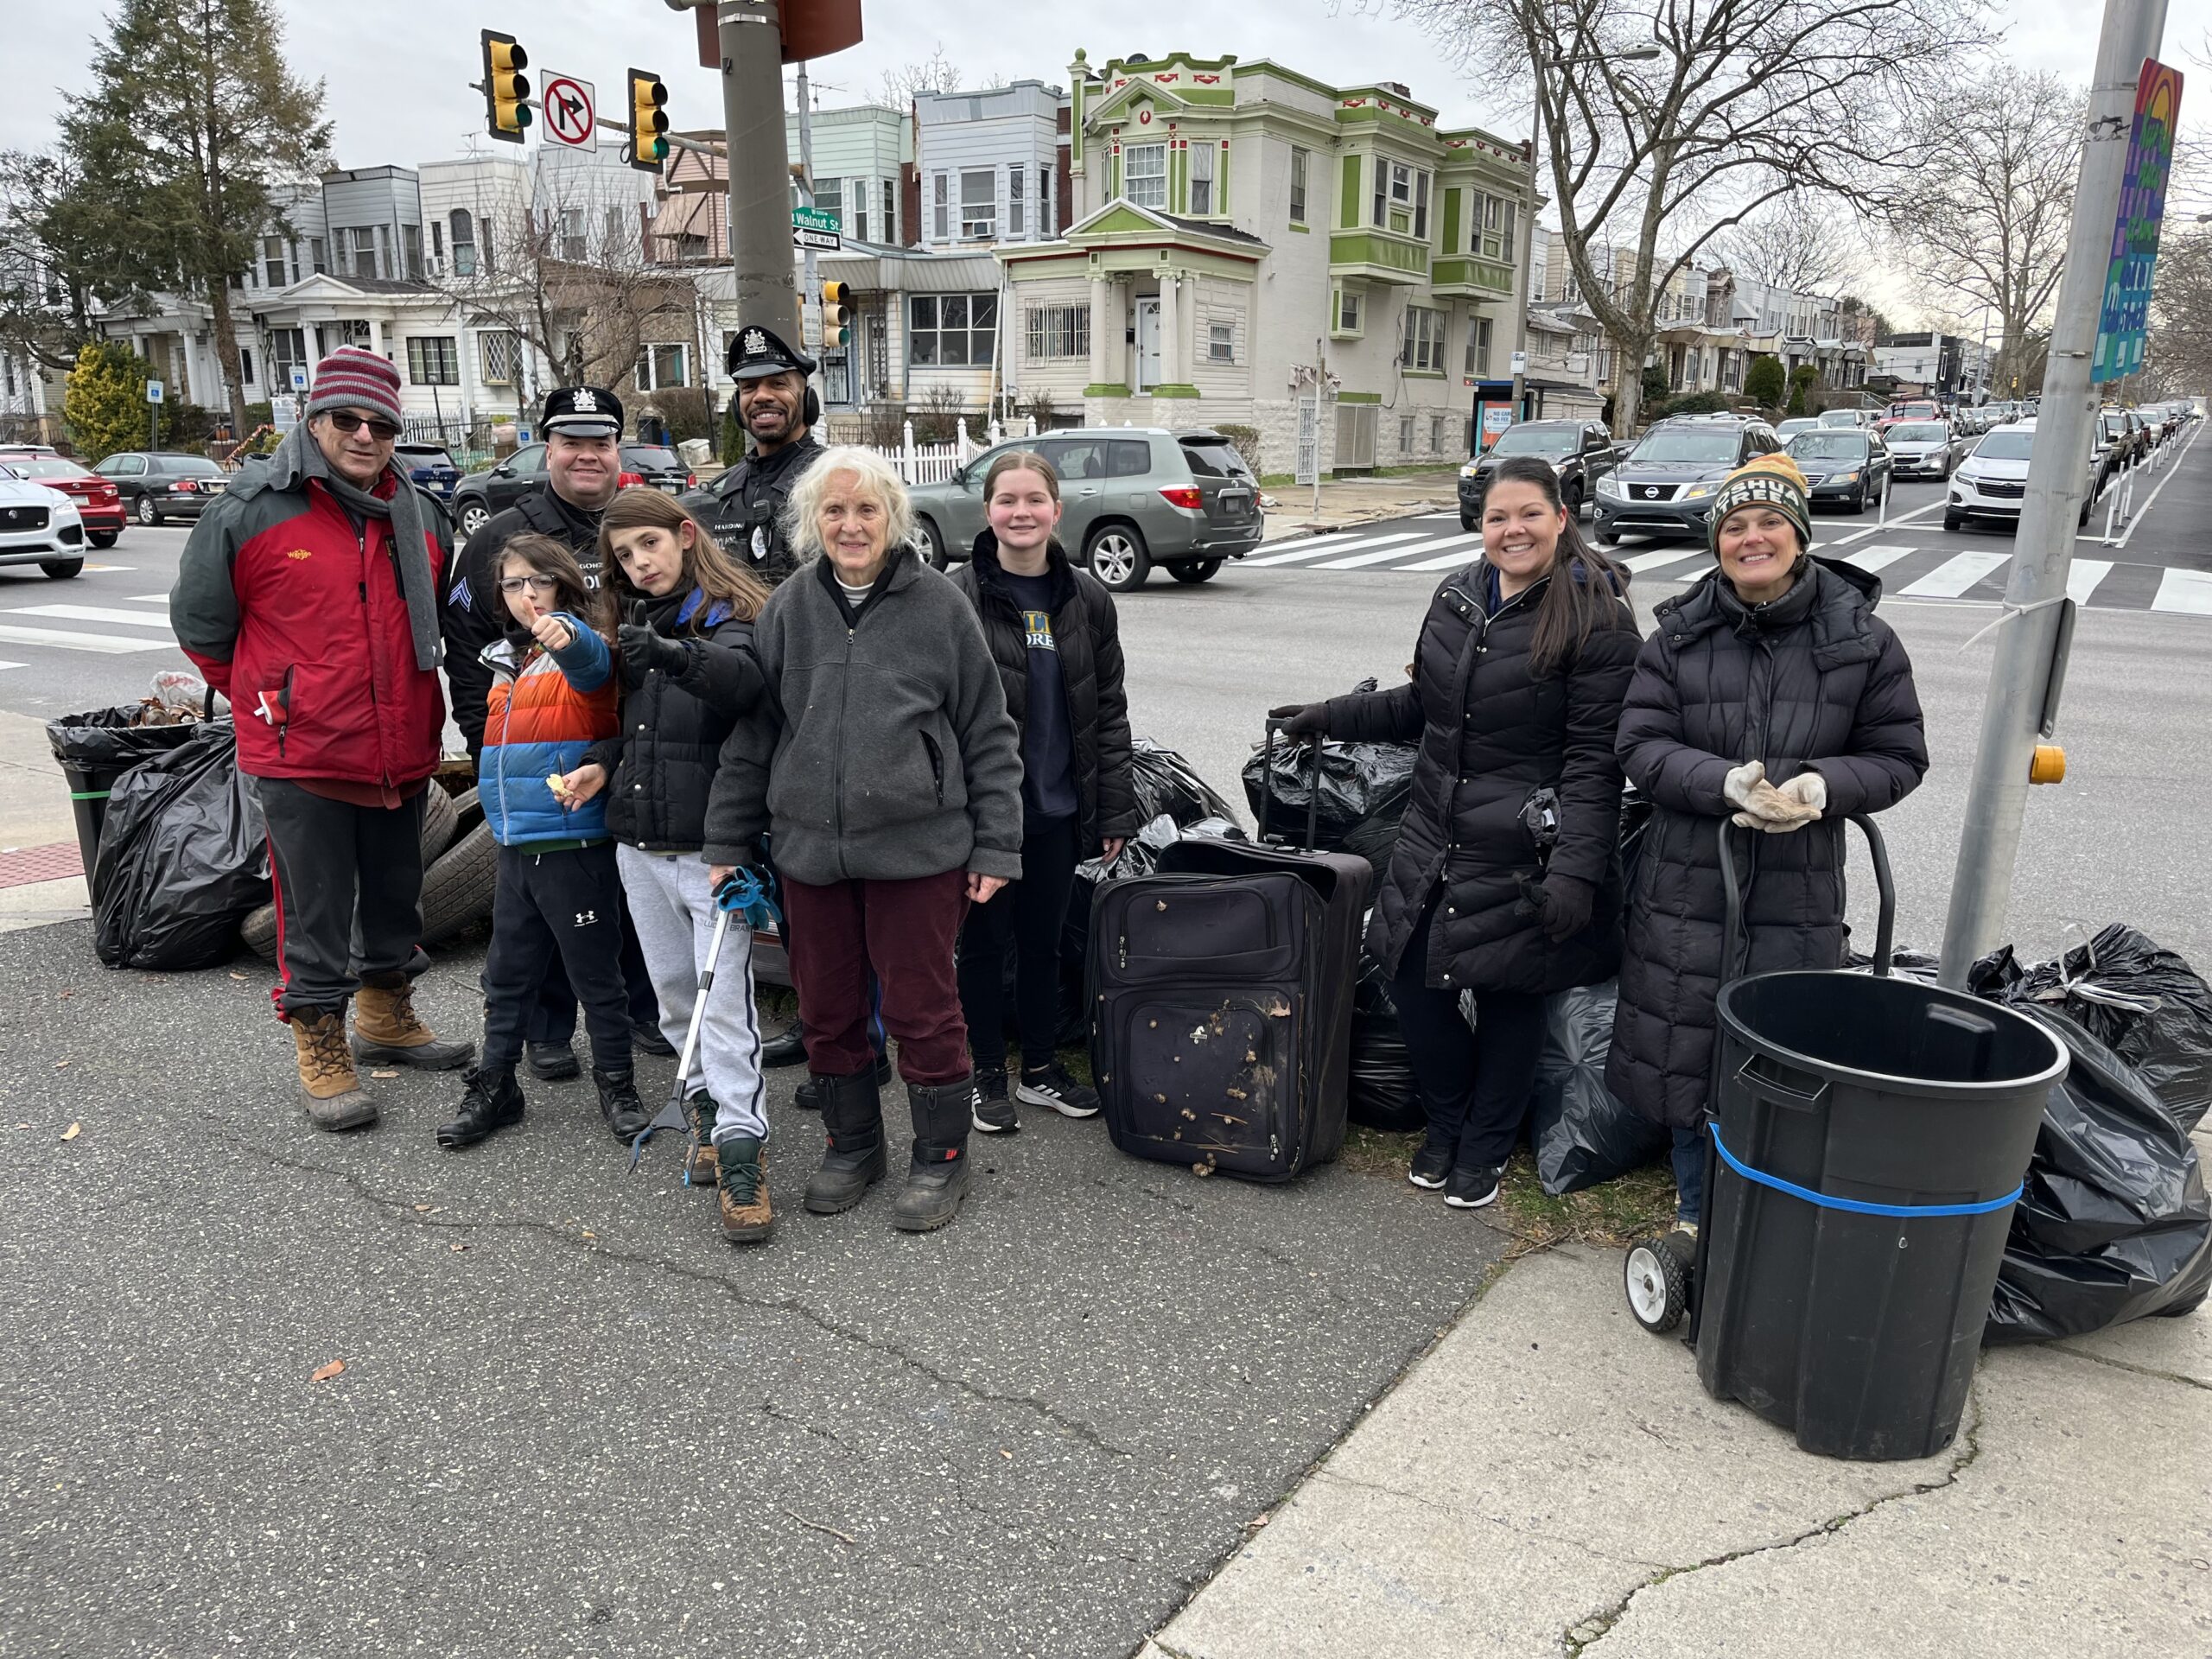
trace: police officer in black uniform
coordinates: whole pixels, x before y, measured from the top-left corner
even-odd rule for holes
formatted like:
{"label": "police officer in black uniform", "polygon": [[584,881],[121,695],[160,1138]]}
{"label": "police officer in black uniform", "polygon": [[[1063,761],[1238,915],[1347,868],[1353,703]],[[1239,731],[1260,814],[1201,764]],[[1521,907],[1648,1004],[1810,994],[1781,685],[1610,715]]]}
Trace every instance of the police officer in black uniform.
{"label": "police officer in black uniform", "polygon": [[[547,447],[547,476],[543,485],[487,520],[459,554],[442,620],[455,721],[463,732],[472,760],[480,760],[493,671],[480,654],[505,638],[510,617],[498,588],[500,552],[512,537],[529,531],[552,536],[574,551],[588,582],[599,581],[598,537],[601,515],[619,490],[622,404],[613,392],[603,387],[558,388],[547,397],[539,426]],[[581,1074],[571,1045],[578,1009],[557,957],[550,957],[524,1031],[526,1065],[533,1076],[554,1081]],[[659,1032],[657,998],[626,913],[622,958],[637,1046],[645,1052],[665,1055],[673,1052]]]}
{"label": "police officer in black uniform", "polygon": [[682,503],[707,524],[721,547],[772,587],[796,568],[782,521],[787,498],[803,474],[823,451],[812,429],[820,418],[819,401],[808,379],[818,365],[766,327],[749,326],[738,332],[728,352],[728,368],[735,380],[738,416],[751,442],[747,455],[700,490],[683,496]]}

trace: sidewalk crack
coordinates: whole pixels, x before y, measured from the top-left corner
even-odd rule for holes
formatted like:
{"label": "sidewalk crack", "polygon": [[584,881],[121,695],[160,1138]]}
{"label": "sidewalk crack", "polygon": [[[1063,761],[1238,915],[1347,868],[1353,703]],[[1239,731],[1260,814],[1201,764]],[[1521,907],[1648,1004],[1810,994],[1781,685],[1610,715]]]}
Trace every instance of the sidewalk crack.
{"label": "sidewalk crack", "polygon": [[741,1306],[799,1318],[831,1337],[887,1357],[928,1379],[982,1403],[1012,1407],[1032,1413],[1069,1435],[1108,1455],[1127,1459],[1135,1453],[1110,1440],[1089,1423],[1065,1414],[1047,1402],[1033,1395],[1002,1393],[984,1389],[915,1354],[847,1324],[795,1297],[768,1298],[747,1294],[721,1274],[647,1253],[614,1249],[604,1240],[582,1236],[580,1230],[548,1222],[521,1218],[473,1219],[418,1211],[411,1202],[376,1192],[353,1172],[289,1156],[244,1138],[219,1132],[215,1138],[278,1167],[340,1182],[365,1202],[404,1224],[433,1230],[533,1233],[576,1250],[626,1266],[646,1268],[714,1288]]}
{"label": "sidewalk crack", "polygon": [[2089,1352],[2064,1343],[2044,1344],[2049,1350],[2083,1361],[2156,1379],[2175,1382],[2202,1390],[2212,1391],[2212,1382],[2181,1373],[2136,1363]]}
{"label": "sidewalk crack", "polygon": [[1834,1534],[1896,1501],[1941,1491],[1957,1484],[1980,1455],[1979,1389],[1968,1397],[1972,1417],[1959,1436],[1961,1448],[1941,1477],[1877,1497],[1857,1508],[1829,1518],[1786,1539],[1724,1553],[1683,1566],[1665,1567],[1636,1586],[1610,1606],[1583,1619],[1560,1632],[1561,1650],[1567,1659],[1579,1659],[1599,1644],[1643,1593],[1668,1581],[1754,1557],[1788,1552],[1815,1540]]}
{"label": "sidewalk crack", "polygon": [[1313,1472],[1313,1480],[1391,1497],[1441,1513],[1460,1521],[1480,1521],[1521,1537],[1554,1543],[1608,1563],[1664,1572],[1667,1564],[1645,1558],[1617,1555],[1595,1548],[1584,1541],[1518,1525],[1507,1518],[1463,1507],[1418,1492],[1409,1491],[1384,1483],[1366,1481],[1347,1477],[1324,1467]]}

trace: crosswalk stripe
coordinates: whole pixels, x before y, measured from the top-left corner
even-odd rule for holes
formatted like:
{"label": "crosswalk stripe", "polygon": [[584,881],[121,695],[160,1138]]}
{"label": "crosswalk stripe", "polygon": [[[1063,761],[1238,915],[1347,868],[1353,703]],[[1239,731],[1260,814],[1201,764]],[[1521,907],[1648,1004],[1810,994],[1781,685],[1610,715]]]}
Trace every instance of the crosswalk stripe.
{"label": "crosswalk stripe", "polygon": [[1918,550],[1910,545],[1879,545],[1861,548],[1845,556],[1846,562],[1868,573],[1876,573]]}
{"label": "crosswalk stripe", "polygon": [[136,603],[167,603],[172,596],[167,593],[154,594],[127,596],[126,602]]}
{"label": "crosswalk stripe", "polygon": [[1326,561],[1315,568],[1327,569],[1354,569],[1400,557],[1427,553],[1449,546],[1469,548],[1480,545],[1480,537],[1461,534],[1417,543],[1414,546],[1386,548],[1378,552],[1363,550],[1348,558]]}
{"label": "crosswalk stripe", "polygon": [[[1340,546],[1332,545],[1350,537],[1351,533],[1346,532],[1337,537],[1322,537],[1300,543],[1294,550],[1256,559],[1248,558],[1242,562],[1248,567],[1263,567],[1293,563],[1321,556],[1331,551],[1341,550]],[[1387,537],[1370,538],[1361,544],[1370,548],[1378,547],[1386,542],[1395,543],[1417,539],[1424,531],[1405,531]]]}
{"label": "crosswalk stripe", "polygon": [[0,671],[4,671],[25,667],[24,664],[10,661],[0,660]]}
{"label": "crosswalk stripe", "polygon": [[[1262,544],[1263,550],[1270,547],[1284,550],[1267,556],[1271,559],[1309,553],[1315,550],[1337,546],[1357,539],[1358,531],[1340,531],[1285,543],[1281,542]],[[1248,556],[1242,563],[1248,565],[1263,562]]]}
{"label": "crosswalk stripe", "polygon": [[1670,547],[1653,552],[1635,555],[1620,561],[1629,570],[1638,574],[1707,556],[1707,550],[1701,547],[1683,548]]}
{"label": "crosswalk stripe", "polygon": [[52,618],[64,620],[105,623],[168,630],[170,625],[167,617],[139,612],[67,604],[0,608],[0,614]]}
{"label": "crosswalk stripe", "polygon": [[106,654],[123,654],[143,651],[175,650],[174,640],[35,629],[0,625],[0,643],[36,645]]}
{"label": "crosswalk stripe", "polygon": [[2068,596],[2078,605],[2086,605],[2095,589],[2113,568],[2113,561],[2075,558],[2070,562],[2067,589]]}
{"label": "crosswalk stripe", "polygon": [[1900,590],[1901,597],[1955,598],[2005,564],[2011,554],[1969,552],[1956,555],[1923,577]]}
{"label": "crosswalk stripe", "polygon": [[1453,550],[1408,565],[1393,568],[1408,571],[1426,572],[1454,568],[1470,563],[1479,550],[1480,543],[1478,538],[1474,542]]}
{"label": "crosswalk stripe", "polygon": [[2160,612],[2199,615],[2212,615],[2212,574],[2171,568],[2165,571],[2150,608]]}

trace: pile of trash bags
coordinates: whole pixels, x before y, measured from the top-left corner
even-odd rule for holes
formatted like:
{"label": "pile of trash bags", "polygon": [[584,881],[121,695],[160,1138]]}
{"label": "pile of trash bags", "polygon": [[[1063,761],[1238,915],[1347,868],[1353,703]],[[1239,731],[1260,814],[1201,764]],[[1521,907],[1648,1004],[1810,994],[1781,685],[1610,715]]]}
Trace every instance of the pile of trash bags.
{"label": "pile of trash bags", "polygon": [[[1312,843],[1319,850],[1349,852],[1369,859],[1379,882],[1387,866],[1410,791],[1417,748],[1414,744],[1352,742],[1322,739],[1317,803],[1311,744],[1304,741],[1282,741],[1257,747],[1242,771],[1242,782],[1254,817],[1269,835],[1280,835],[1296,844],[1306,843],[1309,808],[1314,814]],[[1351,688],[1349,695],[1373,692],[1378,683],[1371,677]]]}
{"label": "pile of trash bags", "polygon": [[1385,1132],[1402,1133],[1421,1129],[1426,1124],[1426,1109],[1414,1083],[1399,1019],[1384,972],[1362,947],[1354,991],[1350,1046],[1347,1112],[1350,1122]]}

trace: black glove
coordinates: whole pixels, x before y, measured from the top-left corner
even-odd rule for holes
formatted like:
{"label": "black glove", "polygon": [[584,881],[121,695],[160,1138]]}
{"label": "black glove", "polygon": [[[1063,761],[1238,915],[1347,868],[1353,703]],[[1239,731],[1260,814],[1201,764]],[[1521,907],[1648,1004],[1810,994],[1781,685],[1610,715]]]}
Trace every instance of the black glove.
{"label": "black glove", "polygon": [[1540,889],[1541,923],[1548,939],[1558,944],[1588,926],[1593,912],[1595,889],[1592,883],[1555,872],[1547,876]]}
{"label": "black glove", "polygon": [[626,669],[626,678],[634,674],[632,683],[640,683],[646,673],[656,669],[673,677],[681,674],[690,664],[690,652],[683,643],[661,636],[649,626],[632,621],[618,628],[618,643]]}
{"label": "black glove", "polygon": [[1319,738],[1326,734],[1326,704],[1317,702],[1309,704],[1292,704],[1277,707],[1268,710],[1268,719],[1278,722],[1285,735],[1294,738]]}

